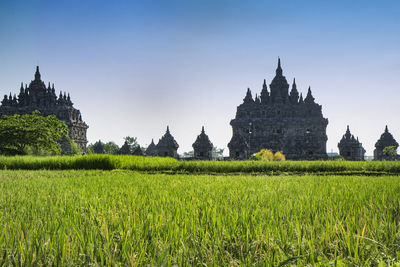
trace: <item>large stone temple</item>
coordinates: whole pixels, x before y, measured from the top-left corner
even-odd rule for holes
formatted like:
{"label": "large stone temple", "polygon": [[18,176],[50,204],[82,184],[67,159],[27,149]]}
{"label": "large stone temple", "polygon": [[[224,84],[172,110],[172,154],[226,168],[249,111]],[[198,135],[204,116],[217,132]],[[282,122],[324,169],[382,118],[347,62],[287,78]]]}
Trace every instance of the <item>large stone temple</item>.
{"label": "large stone temple", "polygon": [[242,104],[237,107],[236,117],[230,123],[233,130],[233,135],[231,140],[228,145],[230,152],[230,157],[234,159],[248,159],[252,154],[264,149],[271,149],[275,152],[281,150],[287,159],[296,160],[314,160],[327,158],[326,149],[326,144],[327,140],[326,129],[329,120],[322,116],[322,107],[314,101],[310,87],[305,98],[298,91],[294,80],[289,94],[289,85],[282,71],[280,59],[278,59],[278,66],[276,70],[276,74],[268,88],[265,79],[263,84],[260,96],[253,98],[250,89],[248,89]]}
{"label": "large stone temple", "polygon": [[67,95],[64,91],[64,94],[60,93],[58,97],[56,95],[54,85],[50,86],[50,82],[47,87],[41,79],[41,75],[39,71],[39,67],[36,67],[36,72],[33,80],[30,82],[29,86],[21,84],[20,92],[18,96],[9,94],[9,96],[5,95],[0,107],[0,115],[29,114],[36,110],[40,111],[42,115],[46,116],[51,115],[56,115],[57,118],[65,122],[69,129],[69,133],[71,137],[80,147],[84,153],[86,150],[87,139],[86,134],[88,126],[82,119],[80,111],[74,107],[69,94]]}

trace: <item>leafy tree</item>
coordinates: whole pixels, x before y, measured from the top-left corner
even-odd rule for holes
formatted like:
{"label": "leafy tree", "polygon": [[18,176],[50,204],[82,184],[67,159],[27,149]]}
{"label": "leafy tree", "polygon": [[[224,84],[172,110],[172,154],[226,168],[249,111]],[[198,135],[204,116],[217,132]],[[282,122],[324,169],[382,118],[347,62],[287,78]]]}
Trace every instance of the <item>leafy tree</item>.
{"label": "leafy tree", "polygon": [[223,148],[219,148],[215,146],[213,146],[212,151],[212,159],[216,160],[217,159],[223,159],[223,154],[224,150]]}
{"label": "leafy tree", "polygon": [[89,144],[87,148],[87,153],[90,154],[118,154],[119,148],[119,147],[115,142],[111,141],[107,143],[104,143],[100,140],[93,144]]}
{"label": "leafy tree", "polygon": [[104,145],[104,149],[106,154],[118,154],[119,148],[119,147],[115,142],[111,141],[105,144]]}
{"label": "leafy tree", "polygon": [[182,156],[185,158],[193,158],[194,156],[194,150],[190,150],[192,151],[184,152]]}
{"label": "leafy tree", "polygon": [[77,155],[81,154],[81,150],[80,148],[69,135],[65,135],[61,138],[60,142],[61,148],[61,154],[64,155]]}
{"label": "leafy tree", "polygon": [[382,152],[385,160],[396,160],[397,154],[397,148],[394,146],[388,146],[384,148]]}
{"label": "leafy tree", "polygon": [[106,152],[104,147],[104,143],[100,140],[93,144],[89,144],[87,148],[87,153],[90,154],[105,154]]}
{"label": "leafy tree", "polygon": [[137,141],[137,138],[135,137],[127,136],[125,137],[124,138],[124,142],[125,140],[128,144],[129,145],[130,145],[132,151],[134,151],[139,145]]}
{"label": "leafy tree", "polygon": [[59,120],[55,115],[46,116],[41,116],[39,111],[35,111],[31,114],[27,114],[21,115],[17,114],[10,116],[3,116],[0,122],[0,152],[3,154],[15,155],[16,154],[26,154],[25,149],[29,147],[34,150],[58,153],[60,152],[60,146],[59,141],[61,137],[68,134],[68,128],[64,122]]}

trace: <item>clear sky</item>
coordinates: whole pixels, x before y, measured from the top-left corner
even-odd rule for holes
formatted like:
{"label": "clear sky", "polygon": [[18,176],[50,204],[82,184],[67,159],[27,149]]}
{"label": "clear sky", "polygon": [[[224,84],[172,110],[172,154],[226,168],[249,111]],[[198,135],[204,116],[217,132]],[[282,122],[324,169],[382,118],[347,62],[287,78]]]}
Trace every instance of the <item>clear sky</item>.
{"label": "clear sky", "polygon": [[203,125],[213,144],[226,149],[233,132],[229,123],[245,95],[248,86],[254,94],[260,92],[263,78],[269,83],[274,77],[278,55],[281,59],[284,73],[289,82],[295,77],[299,91],[304,93],[310,85],[317,103],[322,105],[323,115],[329,119],[327,151],[338,151],[337,144],[349,124],[352,133],[361,140],[369,156],[373,154],[374,144],[383,132],[386,124],[396,140],[400,141],[399,99],[400,93],[400,1],[337,0],[333,1],[290,0],[280,1],[219,0],[97,1],[72,0],[66,1],[33,1],[1,0],[0,5],[0,95],[19,92],[20,82],[29,83],[33,78],[35,67],[39,63],[43,81],[55,83],[56,90],[69,91],[75,107],[81,110],[83,118],[89,126],[88,133],[89,143],[97,140],[114,141],[121,146],[124,136],[136,136],[141,146],[147,146],[153,137],[156,143],[164,133],[167,125],[180,146],[178,153],[189,151]]}

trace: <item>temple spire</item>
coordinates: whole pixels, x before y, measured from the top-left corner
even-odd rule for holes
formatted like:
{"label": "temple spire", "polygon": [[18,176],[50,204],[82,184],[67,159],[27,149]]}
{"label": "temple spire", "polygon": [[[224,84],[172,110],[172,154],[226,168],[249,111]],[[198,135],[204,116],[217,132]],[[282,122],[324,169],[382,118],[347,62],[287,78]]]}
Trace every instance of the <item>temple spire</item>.
{"label": "temple spire", "polygon": [[204,134],[205,134],[204,126],[202,126],[202,128],[201,133]]}
{"label": "temple spire", "polygon": [[314,97],[312,96],[311,87],[309,87],[308,90],[306,98],[304,100],[305,103],[314,103]]}
{"label": "temple spire", "polygon": [[41,79],[41,75],[39,71],[39,66],[36,66],[35,79],[36,81],[40,81]]}
{"label": "temple spire", "polygon": [[246,94],[245,98],[243,99],[244,103],[253,103],[254,101],[252,97],[251,90],[250,92],[250,88],[248,88]]}
{"label": "temple spire", "polygon": [[282,71],[280,58],[278,56],[278,66],[276,70],[276,75],[281,76],[282,76]]}
{"label": "temple spire", "polygon": [[385,129],[385,133],[388,133],[388,126],[386,124]]}

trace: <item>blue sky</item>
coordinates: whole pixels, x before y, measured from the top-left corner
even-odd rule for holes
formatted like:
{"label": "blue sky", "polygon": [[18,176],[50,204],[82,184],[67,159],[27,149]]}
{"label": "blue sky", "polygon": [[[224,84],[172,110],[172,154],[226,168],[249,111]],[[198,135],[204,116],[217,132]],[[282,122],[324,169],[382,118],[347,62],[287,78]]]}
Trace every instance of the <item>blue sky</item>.
{"label": "blue sky", "polygon": [[215,146],[225,148],[233,133],[228,122],[235,116],[236,108],[242,101],[248,86],[254,94],[260,92],[263,78],[270,82],[274,76],[278,55],[282,61],[284,74],[290,82],[295,76],[299,91],[304,93],[310,85],[316,101],[323,106],[323,115],[329,119],[327,151],[337,151],[337,145],[348,124],[353,134],[359,137],[370,156],[373,152],[374,145],[387,124],[394,137],[400,142],[399,100],[400,96],[400,1],[237,1],[233,0],[137,1],[19,1],[5,0],[0,2],[0,93],[18,92],[20,82],[28,83],[33,77],[35,66],[39,63],[43,80],[54,82],[56,89],[70,92],[76,108],[80,109],[84,120],[89,124],[88,135],[89,142],[112,140],[122,145],[124,135],[136,136],[142,146],[148,145],[153,137],[157,143],[168,125],[180,146],[178,153],[189,151],[203,125]]}

